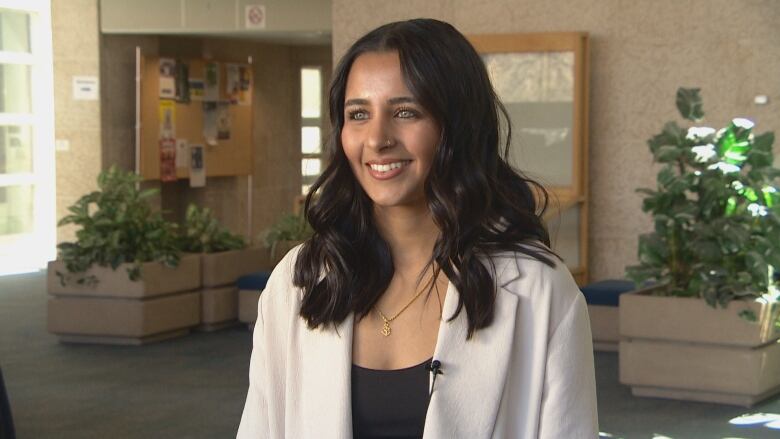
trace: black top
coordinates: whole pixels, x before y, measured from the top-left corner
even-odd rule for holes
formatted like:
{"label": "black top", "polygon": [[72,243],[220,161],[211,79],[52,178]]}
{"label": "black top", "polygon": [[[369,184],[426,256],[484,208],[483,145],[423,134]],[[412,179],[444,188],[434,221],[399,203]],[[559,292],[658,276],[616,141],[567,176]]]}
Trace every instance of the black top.
{"label": "black top", "polygon": [[429,398],[429,372],[427,368],[433,359],[428,359],[422,363],[404,369],[386,370],[367,369],[353,364],[351,381],[352,387],[352,415],[353,435],[354,439],[418,439],[422,437]]}

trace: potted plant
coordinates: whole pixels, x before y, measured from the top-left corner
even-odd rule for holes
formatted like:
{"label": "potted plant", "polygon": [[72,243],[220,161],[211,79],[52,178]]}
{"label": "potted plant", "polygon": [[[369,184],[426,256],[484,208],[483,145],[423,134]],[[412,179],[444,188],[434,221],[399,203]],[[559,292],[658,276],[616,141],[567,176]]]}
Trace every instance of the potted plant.
{"label": "potted plant", "polygon": [[[753,122],[738,117],[720,130],[702,126],[682,127],[675,122],[668,122],[660,133],[647,141],[655,162],[661,166],[655,189],[638,189],[644,195],[643,210],[653,216],[654,230],[639,237],[639,264],[627,268],[627,276],[639,285],[653,285],[634,293],[622,295],[620,301],[620,380],[639,395],[728,403],[749,406],[777,391],[780,384],[780,349],[778,327],[778,282],[773,272],[780,267],[780,196],[776,182],[780,171],[773,167],[773,133],[753,134]],[[699,90],[680,88],[675,102],[683,118],[698,124],[704,115]]]}
{"label": "potted plant", "polygon": [[270,229],[265,232],[264,240],[271,251],[271,257],[272,265],[276,265],[284,256],[290,250],[312,236],[313,231],[303,215],[287,214],[279,219]]}
{"label": "potted plant", "polygon": [[182,329],[197,323],[198,294],[173,294],[197,289],[200,284],[200,259],[196,257],[181,257],[176,241],[176,225],[165,221],[159,212],[154,212],[147,201],[157,190],[138,190],[139,176],[112,167],[98,176],[98,190],[82,196],[69,210],[70,214],[59,220],[59,225],[73,224],[79,227],[75,242],[60,243],[58,260],[49,262],[47,277],[48,292],[53,296],[49,302],[49,330],[70,341],[98,341],[101,336],[108,342],[131,343],[174,330],[180,333]]}
{"label": "potted plant", "polygon": [[178,245],[184,252],[197,253],[201,256],[201,283],[203,288],[201,292],[201,330],[211,331],[230,325],[236,320],[238,312],[238,300],[236,282],[240,276],[260,270],[268,269],[269,265],[269,250],[261,247],[247,247],[243,237],[232,233],[220,225],[209,208],[201,208],[191,203],[186,210],[184,225],[179,228]]}

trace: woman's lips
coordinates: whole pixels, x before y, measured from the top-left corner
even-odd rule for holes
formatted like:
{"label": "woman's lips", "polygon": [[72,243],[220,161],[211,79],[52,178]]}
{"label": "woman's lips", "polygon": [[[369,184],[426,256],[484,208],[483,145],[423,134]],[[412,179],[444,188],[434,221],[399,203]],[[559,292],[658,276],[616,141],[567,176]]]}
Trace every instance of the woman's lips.
{"label": "woman's lips", "polygon": [[372,162],[366,164],[369,174],[374,178],[380,180],[385,180],[393,178],[397,176],[403,172],[411,162],[411,160],[402,160],[390,161],[384,160],[381,162]]}

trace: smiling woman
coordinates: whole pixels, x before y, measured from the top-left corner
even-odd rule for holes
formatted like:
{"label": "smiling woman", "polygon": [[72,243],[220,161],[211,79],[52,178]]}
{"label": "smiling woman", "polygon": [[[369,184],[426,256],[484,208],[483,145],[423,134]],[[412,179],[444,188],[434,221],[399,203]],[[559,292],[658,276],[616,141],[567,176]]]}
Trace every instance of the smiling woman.
{"label": "smiling woman", "polygon": [[451,25],[428,18],[381,25],[354,43],[336,68],[330,90],[331,137],[328,145],[329,163],[308,194],[304,211],[315,235],[286,256],[274,271],[259,302],[250,372],[250,385],[238,437],[427,438],[592,438],[598,436],[591,336],[585,302],[566,267],[549,248],[549,238],[541,219],[547,203],[544,189],[507,164],[506,153],[512,135],[500,131],[507,116],[490,83],[484,64],[470,43]]}

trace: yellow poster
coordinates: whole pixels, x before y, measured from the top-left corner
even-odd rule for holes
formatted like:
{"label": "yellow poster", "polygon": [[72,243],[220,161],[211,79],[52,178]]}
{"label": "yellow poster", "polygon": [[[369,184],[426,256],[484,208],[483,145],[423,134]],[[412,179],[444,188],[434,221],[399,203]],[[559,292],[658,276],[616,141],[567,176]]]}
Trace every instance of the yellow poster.
{"label": "yellow poster", "polygon": [[171,100],[159,100],[159,120],[160,124],[159,137],[162,139],[171,139],[175,138],[175,101]]}

